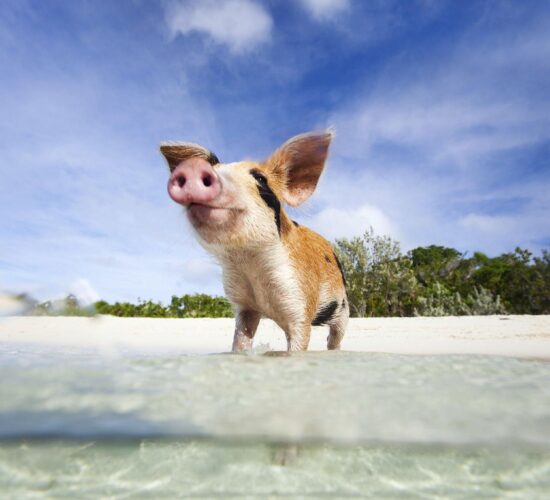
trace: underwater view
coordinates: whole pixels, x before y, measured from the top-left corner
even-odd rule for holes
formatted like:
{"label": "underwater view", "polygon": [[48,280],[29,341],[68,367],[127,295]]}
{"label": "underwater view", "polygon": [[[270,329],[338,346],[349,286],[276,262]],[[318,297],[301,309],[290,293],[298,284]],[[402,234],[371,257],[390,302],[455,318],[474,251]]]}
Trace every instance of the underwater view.
{"label": "underwater view", "polygon": [[3,498],[121,498],[150,497],[321,498],[384,497],[415,498],[547,498],[550,493],[550,364],[542,361],[471,355],[412,356],[342,352],[316,352],[287,355],[271,351],[265,345],[246,355],[225,354],[164,356],[122,355],[100,357],[84,350],[5,345],[0,350],[0,489]]}

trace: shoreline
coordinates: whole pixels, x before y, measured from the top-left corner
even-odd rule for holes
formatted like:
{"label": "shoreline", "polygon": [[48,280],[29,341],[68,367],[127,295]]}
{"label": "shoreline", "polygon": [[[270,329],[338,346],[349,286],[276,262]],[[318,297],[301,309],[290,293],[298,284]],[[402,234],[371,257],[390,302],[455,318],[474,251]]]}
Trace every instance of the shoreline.
{"label": "shoreline", "polygon": [[[62,349],[91,350],[104,355],[142,354],[163,355],[224,353],[231,350],[234,322],[233,318],[168,319],[146,318],[121,318],[109,316],[83,317],[23,317],[0,317],[0,346],[32,346],[47,349]],[[519,358],[550,360],[550,315],[532,316],[505,316],[416,317],[412,318],[351,318],[342,345],[343,351],[413,355],[459,354],[508,356]],[[261,350],[286,350],[286,341],[283,331],[270,320],[262,319],[255,340],[255,347]],[[328,327],[313,327],[309,351],[325,351]]]}

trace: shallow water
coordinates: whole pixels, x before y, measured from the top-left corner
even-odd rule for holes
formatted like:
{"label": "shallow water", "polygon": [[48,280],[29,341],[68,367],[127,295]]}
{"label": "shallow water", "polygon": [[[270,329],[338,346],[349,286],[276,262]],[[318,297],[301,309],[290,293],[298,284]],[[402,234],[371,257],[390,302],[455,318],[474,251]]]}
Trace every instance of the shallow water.
{"label": "shallow water", "polygon": [[[123,498],[145,496],[160,498],[233,496],[239,498],[249,498],[261,496],[279,497],[344,498],[349,497],[396,498],[547,498],[550,485],[550,461],[548,455],[538,451],[522,451],[376,445],[357,447],[337,447],[325,445],[301,445],[288,451],[281,446],[262,443],[234,445],[200,441],[163,441],[146,440],[115,443],[89,442],[84,443],[59,441],[4,444],[0,448],[0,489],[11,498],[36,497],[99,498]],[[280,457],[286,453],[289,457],[284,466]]]}
{"label": "shallow water", "polygon": [[464,498],[479,497],[546,498],[550,495],[550,363],[486,356],[409,356],[335,352],[309,353],[278,357],[262,355],[262,349],[251,355],[97,357],[83,351],[0,346],[0,490],[10,497],[103,497],[124,498],[149,494],[155,497],[271,496],[276,497],[424,497]]}

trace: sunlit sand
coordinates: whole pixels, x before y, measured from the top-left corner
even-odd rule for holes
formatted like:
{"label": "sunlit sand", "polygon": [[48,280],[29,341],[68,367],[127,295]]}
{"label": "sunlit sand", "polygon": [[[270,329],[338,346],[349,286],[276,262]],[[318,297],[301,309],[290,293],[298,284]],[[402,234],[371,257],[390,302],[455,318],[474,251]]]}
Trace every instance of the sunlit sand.
{"label": "sunlit sand", "polygon": [[[417,355],[444,354],[485,354],[529,358],[550,359],[550,315],[540,316],[513,316],[385,318],[351,319],[342,347],[346,351],[393,353]],[[0,320],[0,343],[28,344],[89,349],[94,349],[107,354],[132,352],[161,354],[194,353],[201,354],[227,352],[231,348],[233,329],[233,319],[177,319],[121,318],[99,316],[91,319],[76,317],[11,317]],[[286,341],[283,333],[271,320],[262,320],[255,341],[255,346],[263,350],[286,350]],[[314,327],[309,350],[325,350],[328,330],[324,327]]]}

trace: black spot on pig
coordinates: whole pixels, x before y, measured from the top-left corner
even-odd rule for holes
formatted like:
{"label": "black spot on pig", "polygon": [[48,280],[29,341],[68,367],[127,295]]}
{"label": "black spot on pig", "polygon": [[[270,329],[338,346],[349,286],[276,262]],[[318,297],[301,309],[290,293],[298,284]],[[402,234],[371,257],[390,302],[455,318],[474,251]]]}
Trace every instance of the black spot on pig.
{"label": "black spot on pig", "polygon": [[323,306],[318,310],[314,319],[312,322],[312,326],[319,326],[328,323],[333,317],[338,305],[337,301],[333,301]]}
{"label": "black spot on pig", "polygon": [[281,206],[280,202],[277,197],[274,193],[269,186],[267,179],[263,174],[256,170],[253,170],[249,173],[255,178],[260,196],[267,205],[267,206],[273,210],[275,218],[275,221],[279,235],[280,235],[281,231],[281,223],[280,214]]}
{"label": "black spot on pig", "polygon": [[297,227],[301,226],[300,225],[299,223],[294,220],[292,220],[293,224]]}
{"label": "black spot on pig", "polygon": [[331,261],[329,256],[325,254],[325,255],[324,257],[327,263],[330,263]]}

